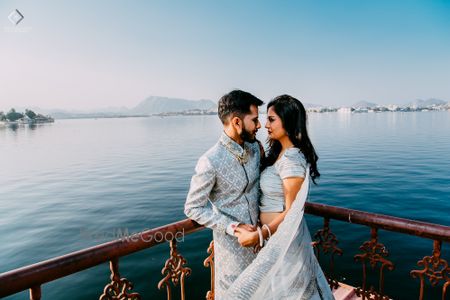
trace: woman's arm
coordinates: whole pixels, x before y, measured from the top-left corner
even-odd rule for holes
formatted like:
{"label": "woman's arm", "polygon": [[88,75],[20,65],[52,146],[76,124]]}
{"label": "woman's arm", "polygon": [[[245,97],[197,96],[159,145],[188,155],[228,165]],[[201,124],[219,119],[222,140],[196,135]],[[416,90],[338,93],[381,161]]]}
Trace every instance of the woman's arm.
{"label": "woman's arm", "polygon": [[[270,229],[271,234],[275,233],[279,225],[284,220],[285,216],[288,212],[292,205],[305,179],[301,177],[291,177],[283,179],[283,188],[285,199],[285,207],[284,211],[280,214],[268,224],[267,224]],[[258,233],[254,231],[252,232],[240,228],[236,228],[236,235],[240,244],[245,247],[252,247],[258,245],[259,239]],[[266,239],[270,236],[265,225],[262,229],[263,238]]]}
{"label": "woman's arm", "polygon": [[[296,198],[298,192],[299,192],[304,181],[304,178],[300,177],[291,177],[283,179],[283,188],[285,200],[285,207],[284,211],[271,221],[267,226],[269,227],[271,234],[275,233],[278,228],[279,224],[283,221],[286,215],[291,207],[293,203]],[[263,234],[265,240],[269,235],[267,228],[263,227]]]}

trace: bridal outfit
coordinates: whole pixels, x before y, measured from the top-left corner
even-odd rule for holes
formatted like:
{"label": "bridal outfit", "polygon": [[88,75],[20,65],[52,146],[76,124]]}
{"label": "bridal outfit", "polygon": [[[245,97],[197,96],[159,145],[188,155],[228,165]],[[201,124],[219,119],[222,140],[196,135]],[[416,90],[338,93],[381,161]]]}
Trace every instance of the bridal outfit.
{"label": "bridal outfit", "polygon": [[304,177],[304,182],[284,220],[253,261],[240,275],[230,287],[224,299],[238,300],[259,299],[271,299],[275,300],[284,299],[309,299],[313,300],[320,299],[334,299],[331,290],[314,254],[311,238],[304,216],[304,206],[307,199],[309,187],[309,168],[303,155],[298,148],[288,148],[273,165],[268,167],[261,173],[260,186],[262,193],[260,200],[260,211],[265,212],[283,212],[285,203],[282,180],[291,177]]}

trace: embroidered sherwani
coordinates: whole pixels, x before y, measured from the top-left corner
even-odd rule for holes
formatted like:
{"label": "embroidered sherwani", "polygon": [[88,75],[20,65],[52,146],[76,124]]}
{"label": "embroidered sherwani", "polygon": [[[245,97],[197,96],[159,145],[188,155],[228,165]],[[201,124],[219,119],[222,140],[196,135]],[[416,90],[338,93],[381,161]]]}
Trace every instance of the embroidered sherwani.
{"label": "embroidered sherwani", "polygon": [[259,213],[258,205],[260,154],[259,144],[245,142],[243,148],[222,132],[219,141],[202,156],[198,161],[185,204],[185,214],[193,220],[213,230],[215,258],[215,300],[222,300],[225,292],[231,284],[238,276],[253,260],[256,256],[251,248],[245,248],[240,245],[236,237],[230,231],[230,225],[237,222],[256,225]]}

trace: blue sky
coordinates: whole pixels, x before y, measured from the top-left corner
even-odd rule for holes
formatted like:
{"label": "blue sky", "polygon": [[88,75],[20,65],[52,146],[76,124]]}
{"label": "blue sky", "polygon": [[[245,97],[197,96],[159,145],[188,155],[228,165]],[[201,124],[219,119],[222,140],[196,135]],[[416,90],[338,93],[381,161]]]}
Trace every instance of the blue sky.
{"label": "blue sky", "polygon": [[[384,104],[408,102],[415,99],[434,97],[450,101],[450,0],[367,1],[143,1],[15,1],[1,0],[0,5],[0,110],[15,106],[74,109],[87,109],[112,106],[132,107],[148,96],[155,95],[193,99],[207,99],[216,100],[230,89],[239,88],[247,90],[266,101],[282,93],[289,93],[306,102],[327,105],[347,105],[363,100]],[[18,26],[12,25],[7,17],[14,8],[20,10],[25,18]]]}

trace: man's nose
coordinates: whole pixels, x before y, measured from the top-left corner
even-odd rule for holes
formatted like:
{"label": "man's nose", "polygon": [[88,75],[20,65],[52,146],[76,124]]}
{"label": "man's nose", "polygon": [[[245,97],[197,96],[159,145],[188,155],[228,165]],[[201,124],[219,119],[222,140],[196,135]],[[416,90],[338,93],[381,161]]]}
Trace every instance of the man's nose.
{"label": "man's nose", "polygon": [[258,129],[261,128],[261,123],[258,121],[256,128]]}

